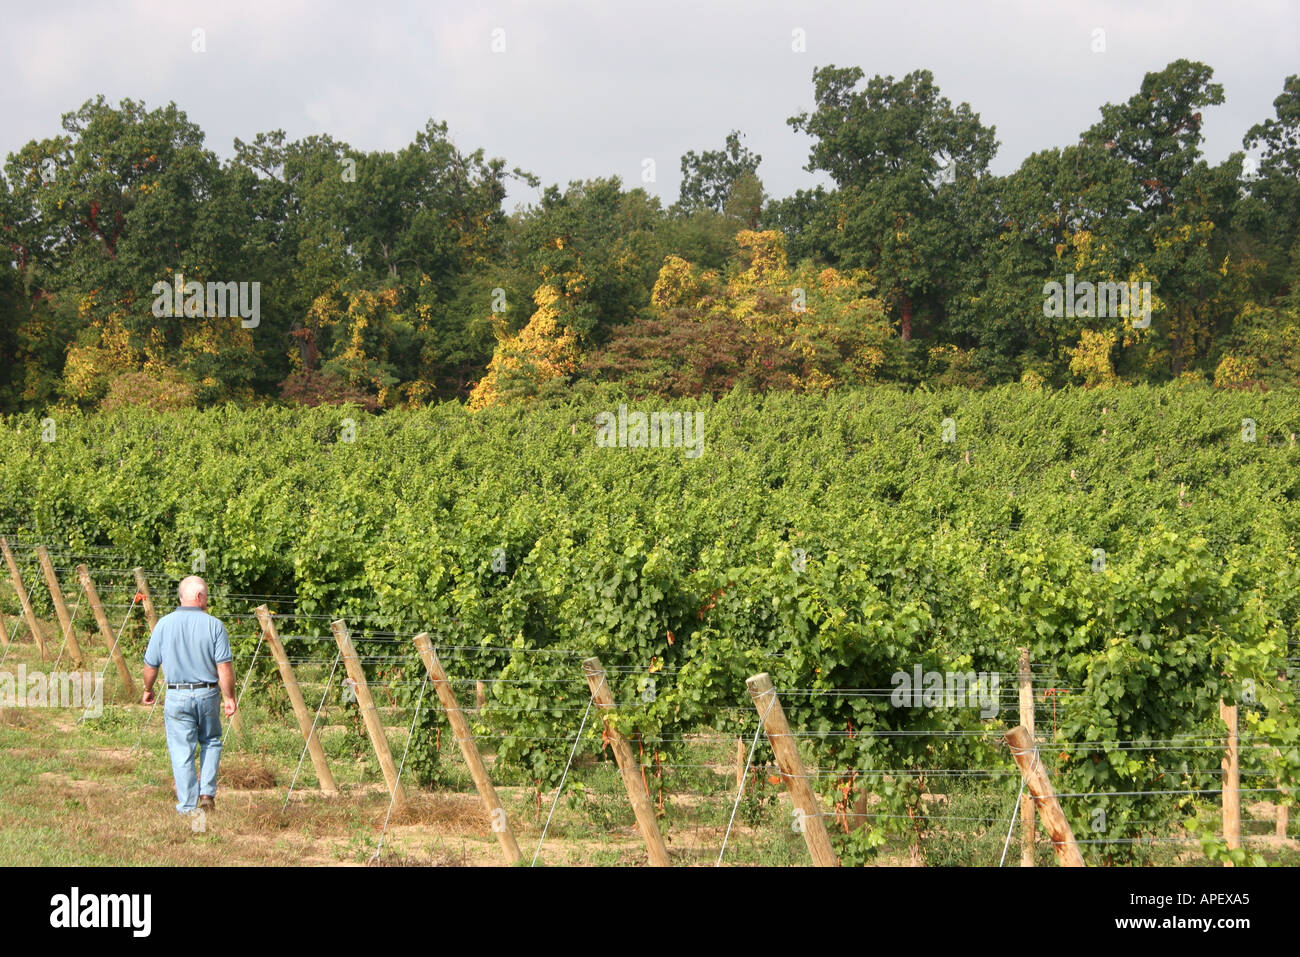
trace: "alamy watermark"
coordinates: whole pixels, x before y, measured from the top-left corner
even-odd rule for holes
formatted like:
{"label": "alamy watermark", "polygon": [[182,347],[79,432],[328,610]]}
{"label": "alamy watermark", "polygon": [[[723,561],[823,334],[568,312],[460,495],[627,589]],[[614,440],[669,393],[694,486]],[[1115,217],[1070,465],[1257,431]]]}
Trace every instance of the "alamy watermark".
{"label": "alamy watermark", "polygon": [[152,896],[147,893],[84,893],[74,885],[67,894],[56,894],[50,898],[50,926],[57,929],[102,928],[115,928],[130,929],[134,938],[150,937],[151,932]]}
{"label": "alamy watermark", "polygon": [[992,718],[997,716],[999,709],[998,693],[999,685],[999,673],[953,672],[922,671],[921,665],[915,665],[912,674],[901,671],[893,673],[890,684],[894,687],[890,700],[893,707],[927,707],[931,708],[978,707],[982,718]]}
{"label": "alamy watermark", "polygon": [[1043,316],[1050,318],[1068,317],[1131,318],[1134,328],[1146,328],[1150,326],[1151,314],[1151,285],[1150,281],[1125,283],[1109,282],[1094,283],[1086,280],[1075,283],[1074,273],[1067,273],[1065,285],[1051,280],[1043,285]]}
{"label": "alamy watermark", "polygon": [[0,708],[85,708],[84,717],[97,718],[103,713],[103,676],[92,672],[28,672],[25,664],[19,664],[16,673],[0,672]]}
{"label": "alamy watermark", "polygon": [[702,455],[704,439],[704,415],[703,411],[685,412],[628,412],[627,404],[620,404],[617,413],[601,412],[596,417],[596,443],[598,447],[643,448],[684,448],[686,458],[698,458]]}
{"label": "alamy watermark", "polygon": [[153,285],[151,292],[156,297],[152,305],[152,314],[158,318],[240,317],[242,328],[256,328],[260,323],[260,282],[185,282],[183,274],[177,273],[173,282],[161,280]]}

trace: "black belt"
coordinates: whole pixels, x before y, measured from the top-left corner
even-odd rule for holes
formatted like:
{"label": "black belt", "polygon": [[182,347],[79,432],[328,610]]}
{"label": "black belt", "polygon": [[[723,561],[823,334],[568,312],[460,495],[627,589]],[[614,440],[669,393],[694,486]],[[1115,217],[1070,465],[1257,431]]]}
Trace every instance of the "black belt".
{"label": "black belt", "polygon": [[207,683],[169,683],[165,686],[169,689],[182,690],[188,690],[214,688],[219,687],[219,683],[215,682]]}

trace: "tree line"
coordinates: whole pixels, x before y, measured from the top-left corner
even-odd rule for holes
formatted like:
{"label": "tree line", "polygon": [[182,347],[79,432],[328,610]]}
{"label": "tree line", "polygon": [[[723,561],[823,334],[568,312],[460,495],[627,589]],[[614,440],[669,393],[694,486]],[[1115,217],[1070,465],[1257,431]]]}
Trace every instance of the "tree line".
{"label": "tree line", "polygon": [[[539,178],[500,159],[456,147],[445,124],[431,120],[403,150],[366,152],[322,134],[290,142],[282,131],[259,133],[223,160],[205,146],[203,133],[174,103],[154,110],[128,99],[114,107],[101,96],[62,117],[62,132],[9,154],[0,181],[0,226],[9,255],[0,266],[0,411],[144,405],[163,409],[232,402],[355,403],[379,409],[464,398],[473,408],[581,390],[596,382],[622,382],[633,395],[718,395],[735,387],[811,391],[863,383],[982,387],[1017,381],[1055,387],[1188,380],[1236,389],[1300,385],[1300,300],[1300,76],[1287,77],[1270,116],[1250,128],[1240,150],[1213,167],[1201,155],[1203,110],[1225,102],[1210,66],[1180,59],[1147,76],[1129,100],[1100,107],[1100,118],[1071,145],[1036,152],[1006,177],[988,172],[998,145],[995,128],[941,94],[929,70],[867,79],[860,68],[827,66],[814,70],[815,107],[787,120],[813,141],[806,169],[828,175],[831,185],[770,198],[761,181],[761,159],[733,129],[719,148],[685,153],[679,199],[671,204],[614,176],[546,186],[537,201],[508,214],[502,207],[512,178],[540,189]],[[1149,289],[1147,316],[1088,297],[1055,309],[1044,307],[1050,285]],[[253,322],[213,304],[212,289],[253,286],[259,309]]]}

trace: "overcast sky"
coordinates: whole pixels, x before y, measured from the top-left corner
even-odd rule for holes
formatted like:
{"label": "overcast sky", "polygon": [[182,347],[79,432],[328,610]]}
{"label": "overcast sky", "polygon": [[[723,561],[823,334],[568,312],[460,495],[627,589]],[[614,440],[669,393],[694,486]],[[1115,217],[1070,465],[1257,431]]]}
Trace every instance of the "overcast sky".
{"label": "overcast sky", "polygon": [[[544,184],[611,175],[642,185],[646,159],[654,160],[655,181],[643,184],[669,203],[677,198],[681,153],[718,148],[733,127],[763,159],[759,172],[768,193],[780,197],[819,181],[804,170],[810,140],[787,127],[786,118],[813,105],[812,72],[817,65],[860,66],[868,76],[929,69],[952,103],[968,102],[1001,141],[993,171],[1008,173],[1033,151],[1068,144],[1097,119],[1101,103],[1124,101],[1136,92],[1143,75],[1181,57],[1206,62],[1225,89],[1226,104],[1206,111],[1204,152],[1214,162],[1239,149],[1248,127],[1269,116],[1287,74],[1300,72],[1300,4],[1293,0],[1129,0],[1073,2],[918,0],[817,3],[589,0],[505,3],[259,0],[16,3],[5,0],[0,47],[0,154],[60,132],[59,117],[97,95],[142,100],[151,108],[174,100],[206,133],[208,147],[228,158],[234,140],[279,127],[292,138],[325,132],[360,149],[398,149],[432,118],[445,122],[462,150],[479,149],[540,175]],[[507,205],[535,200],[537,192],[516,183]],[[205,52],[194,52],[196,29],[204,31]],[[1104,31],[1104,52],[1094,52],[1098,30]]]}

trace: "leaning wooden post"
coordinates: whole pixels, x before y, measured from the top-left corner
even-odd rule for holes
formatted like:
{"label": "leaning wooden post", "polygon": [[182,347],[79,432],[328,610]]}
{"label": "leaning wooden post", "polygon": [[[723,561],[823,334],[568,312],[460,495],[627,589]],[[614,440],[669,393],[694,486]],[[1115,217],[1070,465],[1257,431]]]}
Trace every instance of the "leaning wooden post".
{"label": "leaning wooden post", "polygon": [[[659,828],[653,806],[631,749],[625,737],[604,717],[604,726],[612,747],[627,793],[649,853],[650,863],[654,866],[669,866],[671,862]],[[600,658],[592,657],[583,661],[583,671],[591,692],[592,699],[598,709],[609,713],[616,707]]]}
{"label": "leaning wooden post", "polygon": [[106,615],[89,570],[85,564],[79,564],[77,569],[82,589],[86,595],[101,635],[109,649],[111,656],[130,697],[134,699],[136,692],[134,682],[124,657]]}
{"label": "leaning wooden post", "polygon": [[383,726],[373,701],[364,672],[343,620],[336,620],[330,625],[339,648],[345,668],[354,685],[355,694],[367,731],[377,755],[390,793],[396,806],[404,806],[407,800],[406,793],[400,782],[397,770],[392,758]]}
{"label": "leaning wooden post", "polygon": [[[1238,738],[1238,708],[1236,704],[1230,705],[1220,700],[1220,715],[1227,728],[1227,740],[1222,762],[1223,773],[1222,812],[1224,839],[1229,850],[1241,848],[1240,783]],[[1233,866],[1232,861],[1225,861],[1225,866]]]}
{"label": "leaning wooden post", "polygon": [[337,785],[328,766],[321,742],[313,732],[313,716],[306,706],[294,673],[267,606],[263,604],[254,610],[261,625],[264,639],[275,659],[288,694],[298,723],[306,741],[306,746],[311,757],[321,791],[328,796],[338,795]]}
{"label": "leaning wooden post", "polygon": [[[1029,648],[1021,648],[1018,667],[1019,695],[1019,711],[1020,725],[1026,729],[1031,741],[1034,739],[1035,726],[1034,721],[1035,713],[1029,652]],[[1021,830],[1021,867],[1035,867],[1036,824],[1032,796],[1023,793],[1020,804]]]}
{"label": "leaning wooden post", "polygon": [[803,834],[815,866],[838,867],[840,863],[832,847],[823,819],[820,804],[808,781],[808,777],[791,730],[769,675],[762,673],[748,678],[746,683],[761,720],[786,786],[791,795],[799,816],[798,823]]}
{"label": "leaning wooden post", "polygon": [[22,582],[20,570],[5,537],[0,537],[0,548],[10,572],[11,580],[20,603],[24,616],[38,646],[43,660],[48,660],[48,654],[43,637],[27,592]]}
{"label": "leaning wooden post", "polygon": [[42,545],[37,547],[37,554],[63,634],[74,667],[80,668],[84,659],[76,634],[75,627],[67,608],[59,581],[46,547]]}
{"label": "leaning wooden post", "polygon": [[415,636],[414,643],[433,683],[435,691],[446,713],[455,738],[459,744],[475,785],[483,802],[491,827],[501,846],[508,864],[514,864],[521,860],[522,855],[505,813],[483,763],[467,721],[427,633]]}
{"label": "leaning wooden post", "polygon": [[1052,841],[1053,850],[1061,866],[1081,867],[1085,865],[1069,825],[1057,801],[1054,789],[1038,757],[1038,752],[1032,737],[1025,728],[1019,726],[1006,732],[1005,738],[1011,747],[1012,754],[1022,774],[1035,806]]}
{"label": "leaning wooden post", "polygon": [[148,585],[144,569],[137,566],[133,571],[141,601],[151,633],[158,623],[158,619]]}

